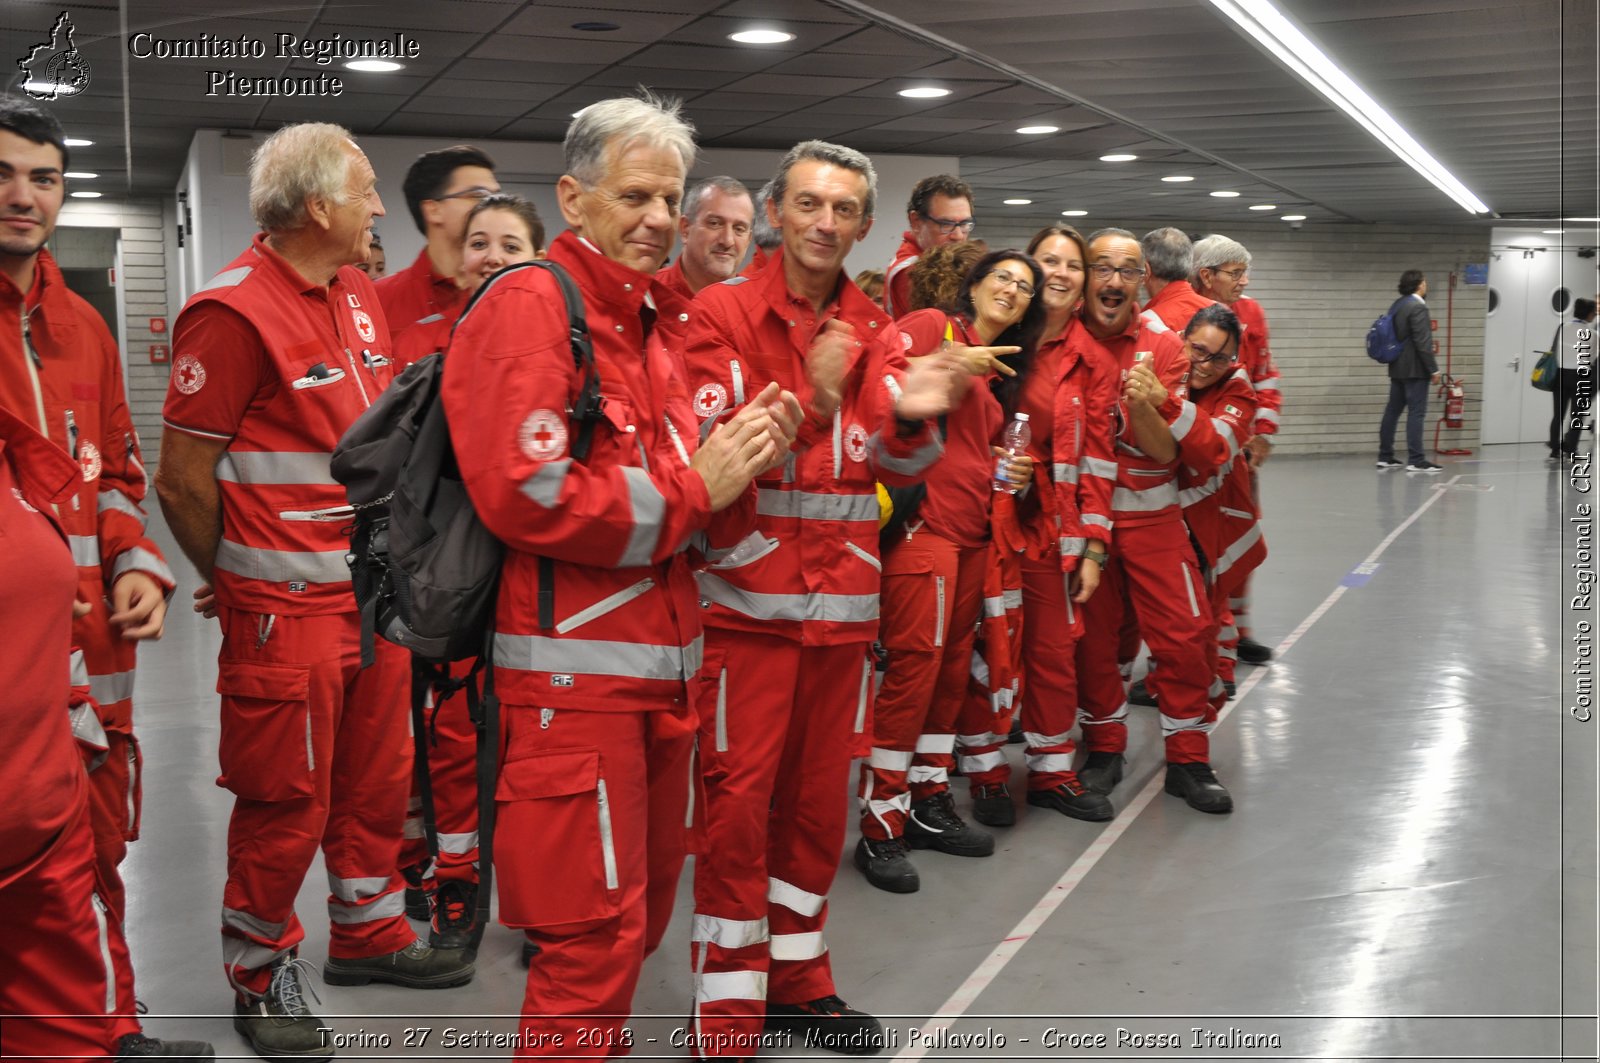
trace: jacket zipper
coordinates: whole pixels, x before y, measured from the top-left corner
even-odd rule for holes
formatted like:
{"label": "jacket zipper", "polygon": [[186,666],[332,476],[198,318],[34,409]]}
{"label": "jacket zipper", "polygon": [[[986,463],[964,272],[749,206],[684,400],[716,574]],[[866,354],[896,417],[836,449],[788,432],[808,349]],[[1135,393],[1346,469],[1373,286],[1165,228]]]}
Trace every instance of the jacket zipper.
{"label": "jacket zipper", "polygon": [[116,976],[109,944],[109,923],[107,907],[98,893],[91,893],[91,900],[96,922],[97,939],[106,982],[105,1009],[107,1014],[113,1014],[116,1009]]}
{"label": "jacket zipper", "polygon": [[845,548],[860,559],[870,565],[875,569],[881,572],[882,568],[881,561],[877,558],[873,557],[870,553],[855,543],[846,541]]}
{"label": "jacket zipper", "polygon": [[351,372],[355,377],[363,399],[364,405],[370,409],[371,402],[364,384],[361,380],[355,357],[349,348],[344,349]]}
{"label": "jacket zipper", "polygon": [[646,593],[656,585],[653,577],[647,577],[638,583],[614,593],[565,619],[556,624],[555,630],[557,634],[565,634],[578,627],[590,622],[619,608]]}
{"label": "jacket zipper", "polygon": [[741,365],[736,359],[729,362],[731,378],[734,392],[734,405],[743,405],[745,401],[745,389]]}
{"label": "jacket zipper", "polygon": [[727,717],[727,672],[725,668],[719,672],[718,688],[715,715],[715,747],[717,752],[728,752]]}
{"label": "jacket zipper", "polygon": [[25,352],[29,355],[25,360],[27,364],[34,395],[40,433],[50,439],[50,433],[39,373],[41,365],[40,357],[31,340],[29,317],[30,312],[25,307],[20,317],[21,336]]}

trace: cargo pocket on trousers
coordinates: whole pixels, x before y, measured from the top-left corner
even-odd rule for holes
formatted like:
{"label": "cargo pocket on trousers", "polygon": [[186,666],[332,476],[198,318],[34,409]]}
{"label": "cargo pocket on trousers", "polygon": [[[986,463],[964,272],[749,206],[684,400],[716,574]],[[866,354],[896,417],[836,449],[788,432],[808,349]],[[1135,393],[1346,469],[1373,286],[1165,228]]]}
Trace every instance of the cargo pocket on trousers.
{"label": "cargo pocket on trousers", "polygon": [[497,809],[495,861],[499,876],[500,921],[511,927],[547,927],[609,918],[620,911],[621,890],[610,806],[597,750],[564,750],[531,755],[504,764],[496,789]]}
{"label": "cargo pocket on trousers", "polygon": [[310,668],[225,659],[220,661],[217,690],[221,697],[220,775],[216,783],[243,799],[266,802],[284,801],[309,797],[313,795],[312,772],[315,766],[310,715]]}

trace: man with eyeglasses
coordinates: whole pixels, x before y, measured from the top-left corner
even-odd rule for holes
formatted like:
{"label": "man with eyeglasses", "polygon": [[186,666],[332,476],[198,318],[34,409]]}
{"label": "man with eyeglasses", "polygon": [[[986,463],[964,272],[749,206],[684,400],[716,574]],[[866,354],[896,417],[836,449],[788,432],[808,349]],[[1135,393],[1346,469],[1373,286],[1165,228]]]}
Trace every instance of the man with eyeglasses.
{"label": "man with eyeglasses", "polygon": [[[1207,478],[1232,455],[1230,442],[1186,397],[1192,355],[1174,332],[1157,333],[1139,322],[1135,297],[1146,274],[1140,242],[1127,230],[1110,228],[1090,237],[1083,322],[1095,349],[1085,354],[1114,362],[1123,377],[1122,394],[1114,412],[1116,479],[1112,500],[1112,537],[1099,591],[1084,605],[1085,631],[1077,646],[1081,722],[1088,756],[1077,776],[1086,789],[1108,795],[1122,777],[1127,743],[1127,705],[1116,651],[1124,610],[1132,607],[1158,669],[1156,680],[1167,764],[1165,790],[1204,812],[1231,812],[1231,796],[1217,779],[1209,763],[1209,733],[1224,695],[1215,674],[1212,620],[1200,567],[1183,521],[1177,479],[1180,466]],[[1222,353],[1208,348],[1206,358]]]}
{"label": "man with eyeglasses", "polygon": [[715,176],[702,181],[688,193],[679,222],[679,234],[684,247],[677,260],[657,273],[656,280],[689,300],[705,286],[723,281],[734,275],[751,243],[754,207],[750,192],[740,181],[728,176]]}
{"label": "man with eyeglasses", "polygon": [[908,228],[893,261],[886,270],[884,305],[889,315],[897,317],[911,311],[911,270],[922,253],[942,244],[956,243],[969,239],[974,225],[971,187],[959,178],[948,174],[940,174],[921,179],[913,189],[907,207]]}

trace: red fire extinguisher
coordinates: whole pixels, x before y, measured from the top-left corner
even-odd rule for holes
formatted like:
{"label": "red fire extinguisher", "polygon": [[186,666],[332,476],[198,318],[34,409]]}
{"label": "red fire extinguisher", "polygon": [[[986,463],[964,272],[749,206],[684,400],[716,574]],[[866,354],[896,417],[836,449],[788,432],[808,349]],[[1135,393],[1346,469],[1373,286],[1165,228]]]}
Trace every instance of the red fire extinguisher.
{"label": "red fire extinguisher", "polygon": [[1458,378],[1446,374],[1440,376],[1440,394],[1443,404],[1443,415],[1436,425],[1434,450],[1439,454],[1452,455],[1466,455],[1472,452],[1467,449],[1440,449],[1439,444],[1439,433],[1442,428],[1458,430],[1464,427],[1465,405],[1465,390],[1463,382]]}

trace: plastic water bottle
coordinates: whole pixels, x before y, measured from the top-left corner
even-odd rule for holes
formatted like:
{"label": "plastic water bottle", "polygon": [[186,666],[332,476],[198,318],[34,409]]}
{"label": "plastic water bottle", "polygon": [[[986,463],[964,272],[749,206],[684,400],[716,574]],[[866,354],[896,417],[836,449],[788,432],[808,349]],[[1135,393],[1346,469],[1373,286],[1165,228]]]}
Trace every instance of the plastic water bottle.
{"label": "plastic water bottle", "polygon": [[1003,457],[997,457],[993,486],[994,491],[1016,494],[1019,488],[1010,482],[1008,471],[1008,458],[1024,455],[1031,441],[1031,431],[1028,413],[1017,412],[1002,437],[1002,446],[1008,457]]}

